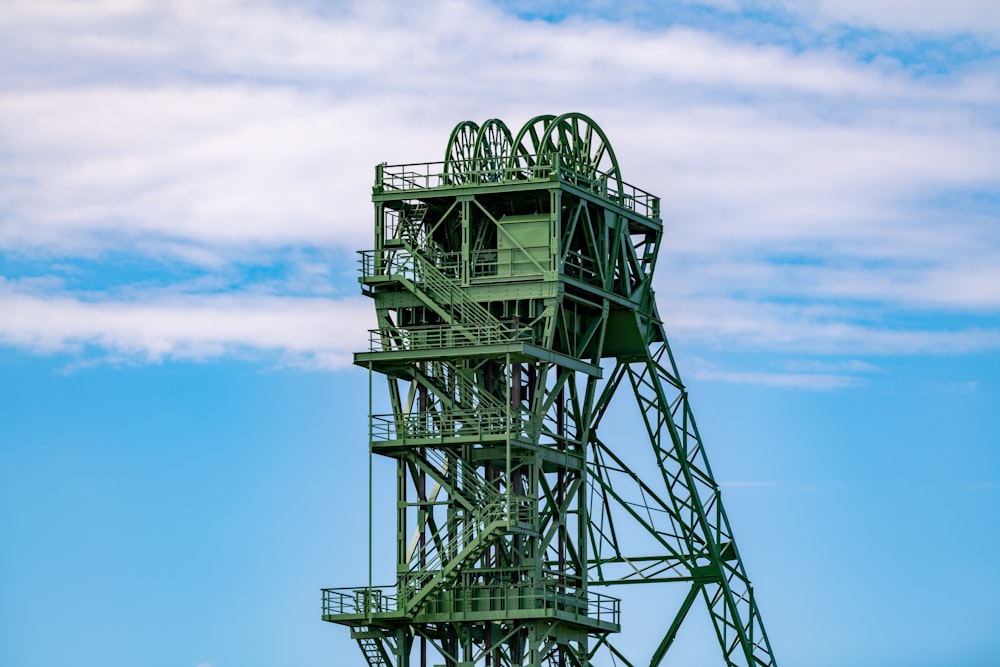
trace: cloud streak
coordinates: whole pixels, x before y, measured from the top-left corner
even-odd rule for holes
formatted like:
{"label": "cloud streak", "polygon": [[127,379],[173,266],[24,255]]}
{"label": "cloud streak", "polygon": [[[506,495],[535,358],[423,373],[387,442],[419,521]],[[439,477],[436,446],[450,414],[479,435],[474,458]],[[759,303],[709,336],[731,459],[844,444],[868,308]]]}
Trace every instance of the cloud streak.
{"label": "cloud streak", "polygon": [[881,313],[850,307],[809,304],[774,303],[723,298],[686,301],[676,305],[670,300],[661,303],[660,311],[669,335],[675,335],[682,339],[734,349],[761,349],[773,352],[805,353],[835,355],[872,354],[876,355],[955,354],[973,354],[997,349],[1000,345],[1000,329],[966,326],[917,324],[889,326]]}
{"label": "cloud streak", "polygon": [[878,367],[866,362],[854,360],[838,363],[810,360],[795,360],[784,363],[780,369],[763,371],[736,371],[720,368],[705,359],[695,358],[688,361],[691,377],[702,380],[759,386],[782,389],[800,389],[812,391],[826,391],[865,386],[870,382],[866,375],[879,371]]}
{"label": "cloud streak", "polygon": [[351,353],[367,347],[367,328],[374,328],[374,315],[369,300],[359,297],[339,299],[235,294],[143,295],[142,300],[96,298],[57,292],[41,294],[38,290],[0,282],[0,342],[38,353],[78,354],[90,348],[105,360],[120,362],[160,363],[169,360],[203,360],[224,356],[255,356],[261,352],[276,353],[282,364],[327,369],[341,368],[351,363]]}

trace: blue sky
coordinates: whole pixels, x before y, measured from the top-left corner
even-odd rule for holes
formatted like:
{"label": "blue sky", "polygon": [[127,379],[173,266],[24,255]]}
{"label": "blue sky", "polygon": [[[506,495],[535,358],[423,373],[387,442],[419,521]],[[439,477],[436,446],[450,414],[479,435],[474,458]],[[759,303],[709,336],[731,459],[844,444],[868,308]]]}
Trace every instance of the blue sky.
{"label": "blue sky", "polygon": [[[371,304],[357,294],[355,251],[371,245],[370,188],[376,162],[438,161],[456,122],[500,117],[513,127],[539,113],[587,112],[614,143],[625,181],[662,196],[666,233],[657,279],[657,296],[780,665],[1000,666],[1000,570],[1000,131],[1000,15],[992,2],[732,0],[678,3],[579,1],[397,3],[97,0],[88,2],[14,0],[0,7],[0,664],[13,667],[227,667],[364,664],[345,630],[319,622],[319,588],[367,581],[367,375],[348,365],[374,319]],[[676,649],[686,665],[718,665],[718,654],[696,617]],[[656,617],[656,601],[635,599],[623,612],[635,628]],[[376,540],[375,568],[390,579],[391,559]],[[389,500],[378,497],[375,518],[389,521]],[[390,467],[376,462],[375,476],[390,484]]]}

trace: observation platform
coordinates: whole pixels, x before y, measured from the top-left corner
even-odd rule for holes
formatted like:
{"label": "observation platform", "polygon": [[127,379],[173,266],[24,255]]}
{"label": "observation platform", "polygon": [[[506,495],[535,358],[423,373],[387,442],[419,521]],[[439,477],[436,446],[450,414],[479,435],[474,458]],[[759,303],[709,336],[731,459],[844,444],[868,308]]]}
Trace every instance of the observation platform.
{"label": "observation platform", "polygon": [[455,163],[442,161],[391,165],[384,163],[376,166],[376,179],[373,188],[373,200],[377,202],[416,198],[425,199],[436,195],[451,197],[461,194],[455,190],[466,190],[477,195],[488,195],[494,187],[499,193],[514,190],[535,190],[561,186],[585,198],[598,197],[602,205],[610,204],[630,218],[640,218],[660,227],[660,199],[651,193],[621,180],[616,166],[606,171],[580,164],[578,159],[552,152],[532,154],[518,154],[510,166],[480,166],[476,168],[470,163],[467,170],[455,171]]}
{"label": "observation platform", "polygon": [[591,592],[585,597],[563,594],[551,589],[534,589],[523,586],[490,586],[452,587],[436,591],[426,599],[417,612],[404,609],[395,586],[322,589],[322,620],[357,627],[383,624],[391,626],[394,622],[433,623],[459,621],[490,621],[501,617],[505,619],[557,619],[589,632],[604,633],[620,631],[620,599]]}

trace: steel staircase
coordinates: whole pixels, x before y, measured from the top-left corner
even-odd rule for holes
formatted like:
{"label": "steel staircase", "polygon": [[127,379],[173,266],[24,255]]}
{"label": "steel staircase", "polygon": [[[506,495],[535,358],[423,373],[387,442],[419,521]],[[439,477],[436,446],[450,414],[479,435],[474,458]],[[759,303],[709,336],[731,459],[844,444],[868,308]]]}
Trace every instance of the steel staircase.
{"label": "steel staircase", "polygon": [[459,409],[472,414],[477,410],[504,411],[507,407],[504,401],[490,393],[482,390],[472,371],[460,367],[451,362],[435,362],[424,369],[413,371],[416,380],[432,389],[445,407],[452,409]]}
{"label": "steel staircase", "polygon": [[362,652],[369,667],[393,667],[393,664],[381,640],[381,635],[366,628],[359,628],[354,632],[354,636]]}
{"label": "steel staircase", "polygon": [[474,344],[481,344],[513,337],[515,332],[509,326],[498,319],[476,301],[467,296],[459,284],[440,270],[433,261],[404,242],[403,248],[395,251],[394,256],[387,264],[386,271],[449,324],[460,328],[461,332]]}
{"label": "steel staircase", "polygon": [[427,449],[426,460],[440,471],[450,471],[450,476],[457,484],[452,486],[451,493],[456,495],[456,504],[465,508],[461,519],[429,536],[423,545],[410,554],[409,570],[400,577],[400,600],[410,614],[417,611],[431,594],[452,584],[464,567],[476,561],[494,541],[503,534],[518,527],[517,505],[504,494],[496,490],[475,470],[456,457],[450,458],[442,451]]}
{"label": "steel staircase", "polygon": [[[409,613],[416,613],[434,593],[451,585],[466,566],[476,561],[496,539],[517,526],[516,508],[508,496],[494,489],[475,469],[456,457],[448,458],[444,451],[428,448],[425,454],[428,463],[443,471],[447,470],[452,483],[449,491],[461,513],[432,535],[410,554],[409,569],[400,576],[399,588],[400,600]],[[397,253],[396,262],[411,270],[396,275],[400,282],[450,324],[458,328],[476,345],[515,338],[516,332],[467,295],[456,281],[443,273],[430,258],[407,246]],[[484,391],[472,372],[453,363],[437,363],[428,365],[417,374],[429,386],[445,408],[462,410],[473,416],[477,411],[506,412],[509,408],[505,401]]]}
{"label": "steel staircase", "polygon": [[[423,450],[424,464],[431,475],[449,495],[449,516],[424,535],[425,526],[408,552],[405,568],[400,568],[397,585],[400,612],[411,617],[426,609],[436,594],[454,584],[461,573],[483,556],[489,547],[505,534],[533,532],[527,509],[536,505],[495,489],[476,467],[440,448],[428,447]],[[518,340],[518,331],[509,324],[501,321],[466,293],[458,280],[448,275],[437,265],[434,256],[414,249],[411,235],[401,229],[399,244],[387,249],[382,265],[372,277],[394,281],[415,296],[472,345],[486,345]],[[464,420],[474,421],[480,414],[503,415],[503,430],[521,432],[520,411],[514,416],[506,399],[487,392],[473,370],[462,366],[457,350],[458,360],[418,362],[408,370],[413,380],[427,388],[434,397],[434,409],[420,414],[433,421],[435,409],[462,416]],[[357,639],[371,667],[389,665],[381,639],[362,636]],[[408,224],[421,219],[427,208],[418,204],[408,217]],[[396,431],[404,430],[408,415],[403,415]],[[433,433],[429,423],[424,429]]]}
{"label": "steel staircase", "polygon": [[427,202],[419,201],[414,204],[404,204],[399,219],[398,226],[393,237],[385,240],[388,246],[398,246],[402,245],[413,247],[420,245],[423,228],[423,222],[428,211]]}

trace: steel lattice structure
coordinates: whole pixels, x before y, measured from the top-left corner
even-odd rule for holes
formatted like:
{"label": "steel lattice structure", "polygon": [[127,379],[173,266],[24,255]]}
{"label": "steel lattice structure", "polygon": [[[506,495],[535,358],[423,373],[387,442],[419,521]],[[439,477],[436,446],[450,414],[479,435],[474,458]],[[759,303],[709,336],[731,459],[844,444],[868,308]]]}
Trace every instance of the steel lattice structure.
{"label": "steel lattice structure", "polygon": [[[692,605],[701,597],[715,628],[724,665],[772,667],[776,664],[655,303],[651,280],[662,238],[659,198],[623,182],[613,149],[603,131],[585,115],[574,113],[532,118],[514,135],[501,120],[459,123],[450,136],[444,162],[377,167],[374,190],[375,249],[361,252],[361,291],[374,299],[379,327],[371,332],[369,351],[356,354],[354,362],[387,379],[392,413],[370,415],[370,452],[396,463],[396,584],[391,586],[323,589],[323,620],[349,626],[370,667],[660,665]],[[607,594],[626,584],[668,584],[688,586],[680,606],[663,610],[663,636],[650,655],[634,655],[614,641],[620,629],[620,599]],[[636,401],[648,441],[616,443],[600,427],[612,404],[621,399]]]}

